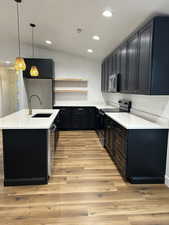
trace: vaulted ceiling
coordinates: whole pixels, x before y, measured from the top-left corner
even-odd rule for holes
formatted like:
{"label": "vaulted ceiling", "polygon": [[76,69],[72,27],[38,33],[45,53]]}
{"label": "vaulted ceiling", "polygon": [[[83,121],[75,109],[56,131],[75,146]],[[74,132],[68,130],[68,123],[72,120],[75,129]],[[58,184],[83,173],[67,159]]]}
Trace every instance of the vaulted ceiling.
{"label": "vaulted ceiling", "polygon": [[[50,48],[97,59],[101,59],[109,53],[134,29],[143,21],[148,17],[156,13],[169,13],[169,0],[23,0],[21,7],[21,23],[22,41],[28,44],[31,44],[31,31],[29,25],[30,21],[37,25],[36,34],[36,45],[43,47]],[[0,39],[1,40],[0,45],[7,41],[17,41],[16,24],[16,5],[14,0],[1,0],[0,15],[0,28],[1,32]],[[110,18],[106,18],[102,16],[102,12],[109,7],[113,12],[113,16]],[[100,41],[94,41],[92,38],[93,35],[100,35]],[[54,43],[49,46],[46,45],[45,40],[50,40]],[[90,48],[94,50],[94,53],[90,54],[86,50]],[[77,28],[81,28],[82,32],[77,34]]]}

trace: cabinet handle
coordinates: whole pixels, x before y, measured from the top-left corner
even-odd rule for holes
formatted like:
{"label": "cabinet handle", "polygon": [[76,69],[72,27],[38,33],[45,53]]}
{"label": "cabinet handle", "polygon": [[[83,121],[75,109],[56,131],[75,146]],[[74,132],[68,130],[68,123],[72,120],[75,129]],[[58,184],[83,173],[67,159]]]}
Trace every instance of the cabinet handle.
{"label": "cabinet handle", "polygon": [[52,126],[52,130],[55,131],[57,127],[56,126],[54,123]]}

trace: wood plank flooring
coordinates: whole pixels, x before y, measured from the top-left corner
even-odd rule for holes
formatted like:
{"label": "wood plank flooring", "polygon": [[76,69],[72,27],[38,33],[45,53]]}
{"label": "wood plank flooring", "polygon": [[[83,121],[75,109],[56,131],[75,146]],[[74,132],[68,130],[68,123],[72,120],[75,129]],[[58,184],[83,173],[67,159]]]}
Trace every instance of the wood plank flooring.
{"label": "wood plank flooring", "polygon": [[[69,131],[67,132],[61,132],[55,159],[55,165],[53,173],[48,185],[34,186],[8,187],[3,187],[1,178],[0,195],[0,224],[7,225],[169,225],[169,189],[164,185],[132,185],[123,181],[116,168],[106,151],[101,145],[95,132],[93,131]],[[1,171],[0,169],[2,179],[2,168]]]}

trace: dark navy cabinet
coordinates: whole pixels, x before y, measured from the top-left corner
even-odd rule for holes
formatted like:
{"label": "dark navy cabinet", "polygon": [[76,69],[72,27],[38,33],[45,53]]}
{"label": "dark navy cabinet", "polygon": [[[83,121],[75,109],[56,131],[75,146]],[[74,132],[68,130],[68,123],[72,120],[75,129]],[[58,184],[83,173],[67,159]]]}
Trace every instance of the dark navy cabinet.
{"label": "dark navy cabinet", "polygon": [[120,91],[125,93],[126,91],[127,93],[127,43],[123,43],[120,47],[120,57],[119,55],[120,59]]}
{"label": "dark navy cabinet", "polygon": [[[53,79],[55,74],[55,65],[53,60],[51,59],[32,58],[24,58],[26,65],[26,69],[27,70],[23,71],[23,75],[25,78],[36,79]],[[39,76],[37,77],[31,77],[30,72],[32,66],[36,66],[37,67],[39,72]]]}
{"label": "dark navy cabinet", "polygon": [[[143,24],[137,29],[122,43],[108,56],[106,57],[106,61],[112,60],[111,65],[112,68],[108,68],[115,73],[118,73],[118,65],[120,65],[119,72],[120,70],[120,92],[123,93],[139,94],[152,95],[169,95],[169,65],[168,61],[169,57],[169,16],[156,16],[147,22]],[[106,77],[104,69],[102,72],[102,77]],[[121,54],[117,55],[118,50]],[[105,93],[109,90],[104,89]],[[104,82],[103,78],[101,82]]]}
{"label": "dark navy cabinet", "polygon": [[56,124],[59,130],[92,130],[96,129],[96,108],[94,107],[58,107],[54,106],[54,109],[60,109],[59,114],[56,121]]}
{"label": "dark navy cabinet", "polygon": [[112,159],[116,165],[119,171],[124,178],[132,183],[164,183],[165,177],[166,158],[167,152],[167,148],[168,130],[164,129],[130,129],[128,130],[123,127],[107,116],[106,115],[105,121],[104,132],[105,138],[104,144]]}
{"label": "dark navy cabinet", "polygon": [[152,56],[151,58],[152,44],[153,27],[153,23],[151,21],[151,23],[147,25],[142,29],[139,32],[139,53],[138,72],[138,89],[140,94],[151,94],[151,68]]}
{"label": "dark navy cabinet", "polygon": [[126,83],[127,81],[126,88],[128,93],[136,93],[138,88],[138,42],[139,44],[138,40],[139,40],[138,34],[135,34],[128,40],[127,45],[127,64]]}
{"label": "dark navy cabinet", "polygon": [[110,67],[112,60],[111,62],[111,57],[110,59],[109,57],[105,59],[102,64],[101,80],[101,91],[104,92],[108,92],[109,86],[108,88],[109,82]]}

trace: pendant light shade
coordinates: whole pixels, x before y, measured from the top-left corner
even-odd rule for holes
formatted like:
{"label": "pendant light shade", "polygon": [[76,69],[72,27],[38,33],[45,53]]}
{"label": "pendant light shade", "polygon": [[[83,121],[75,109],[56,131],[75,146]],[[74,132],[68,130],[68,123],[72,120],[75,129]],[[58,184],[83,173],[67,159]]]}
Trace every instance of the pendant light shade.
{"label": "pendant light shade", "polygon": [[21,57],[17,57],[15,63],[15,67],[16,71],[24,71],[26,69],[26,65],[24,59]]}
{"label": "pendant light shade", "polygon": [[23,0],[14,0],[17,4],[17,18],[18,34],[18,51],[19,55],[16,59],[15,64],[15,69],[18,71],[24,71],[26,69],[26,65],[24,60],[25,59],[21,57],[21,48],[20,33],[20,24],[19,9],[19,3],[23,2],[21,1]]}
{"label": "pendant light shade", "polygon": [[[34,51],[35,53],[34,48],[34,29],[36,26],[36,25],[31,23],[30,25],[32,29],[32,55],[34,59]],[[36,66],[32,66],[30,71],[30,75],[33,77],[35,77],[39,76],[39,72]]]}
{"label": "pendant light shade", "polygon": [[32,66],[30,71],[30,75],[33,77],[35,77],[39,76],[39,72],[36,66]]}

